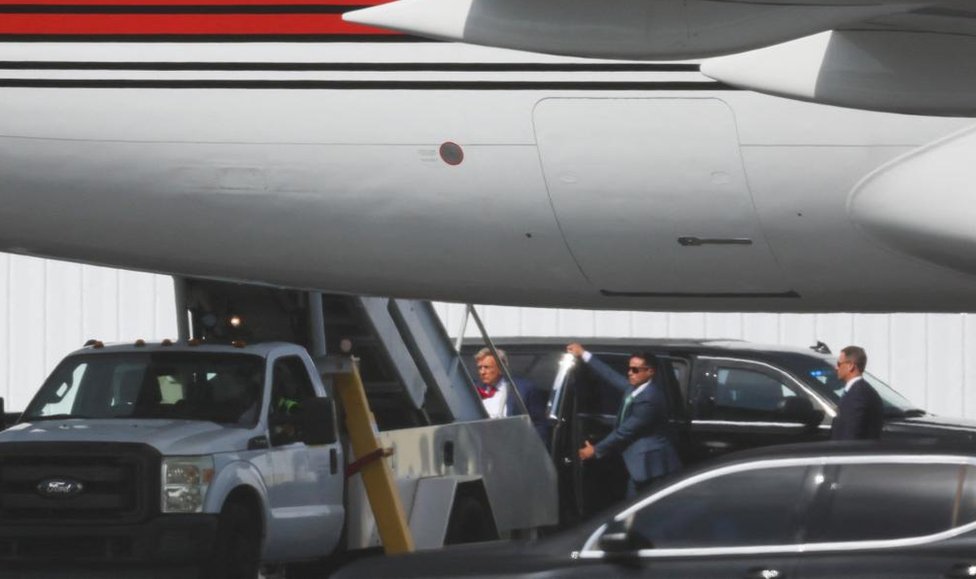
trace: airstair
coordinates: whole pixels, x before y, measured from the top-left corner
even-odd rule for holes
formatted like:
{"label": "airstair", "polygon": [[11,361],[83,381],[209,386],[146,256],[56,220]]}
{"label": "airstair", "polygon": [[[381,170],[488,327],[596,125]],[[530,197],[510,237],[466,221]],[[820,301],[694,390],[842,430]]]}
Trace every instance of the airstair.
{"label": "airstair", "polygon": [[358,357],[365,390],[381,431],[488,418],[473,386],[474,381],[431,304],[427,301],[327,294],[186,278],[177,280],[177,298],[191,315],[183,338],[194,337],[215,341],[229,341],[236,338],[251,342],[280,340],[303,344],[315,359],[333,353]]}

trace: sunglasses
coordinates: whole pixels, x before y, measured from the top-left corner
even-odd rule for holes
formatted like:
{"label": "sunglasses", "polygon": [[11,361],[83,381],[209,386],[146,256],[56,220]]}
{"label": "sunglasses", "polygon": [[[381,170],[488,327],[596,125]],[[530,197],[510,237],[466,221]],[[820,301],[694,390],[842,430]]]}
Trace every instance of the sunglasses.
{"label": "sunglasses", "polygon": [[632,367],[628,367],[627,372],[630,373],[638,373],[644,371],[650,370],[650,368],[648,367],[636,367],[630,366]]}

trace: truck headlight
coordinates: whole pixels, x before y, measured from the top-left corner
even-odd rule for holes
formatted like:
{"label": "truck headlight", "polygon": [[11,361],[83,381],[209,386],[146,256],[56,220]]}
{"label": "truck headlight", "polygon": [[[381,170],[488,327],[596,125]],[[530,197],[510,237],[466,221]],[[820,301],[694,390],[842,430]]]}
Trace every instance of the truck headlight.
{"label": "truck headlight", "polygon": [[162,513],[192,513],[201,512],[208,487],[212,481],[214,473],[214,461],[212,456],[188,456],[184,457],[165,457],[162,466]]}

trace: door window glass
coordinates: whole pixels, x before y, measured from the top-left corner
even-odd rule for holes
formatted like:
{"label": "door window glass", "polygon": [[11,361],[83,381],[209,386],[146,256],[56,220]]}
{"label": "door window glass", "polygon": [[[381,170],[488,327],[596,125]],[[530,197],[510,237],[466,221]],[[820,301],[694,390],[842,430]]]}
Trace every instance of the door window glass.
{"label": "door window glass", "polygon": [[273,371],[271,405],[269,409],[272,432],[271,440],[274,445],[291,443],[302,439],[299,417],[303,401],[314,397],[315,393],[304,364],[298,356],[289,356],[278,359],[274,364]]}
{"label": "door window glass", "polygon": [[761,370],[739,366],[728,366],[716,365],[713,375],[714,382],[711,386],[714,393],[703,398],[700,393],[701,403],[694,406],[707,405],[710,418],[716,420],[778,422],[791,422],[795,420],[787,412],[789,400],[800,395],[781,377]]}
{"label": "door window glass", "polygon": [[966,525],[976,521],[976,467],[967,464],[959,473],[961,492],[954,506],[953,519],[953,527]]}
{"label": "door window glass", "polygon": [[[959,518],[958,496],[963,488],[967,467],[960,465],[936,464],[859,464],[838,466],[827,477],[823,507],[814,512],[820,521],[812,525],[811,542],[839,542],[896,539],[922,536],[949,530]],[[972,517],[972,506],[965,510],[965,517]]]}
{"label": "door window glass", "polygon": [[[623,396],[622,392],[607,384],[589,368],[588,364],[580,364],[576,379],[577,405],[577,412],[581,414],[611,415],[616,416],[619,411]],[[630,354],[606,354],[600,353],[598,357],[620,375],[626,376],[630,358]]]}
{"label": "door window glass", "polygon": [[675,358],[667,358],[670,362],[673,375],[679,387],[682,400],[687,399],[689,380],[689,364],[686,360]]}
{"label": "door window glass", "polygon": [[759,469],[729,474],[704,481],[681,490],[649,505],[635,514],[632,531],[639,545],[649,548],[691,548],[784,545],[795,544],[806,499],[809,495],[814,467],[802,466]]}

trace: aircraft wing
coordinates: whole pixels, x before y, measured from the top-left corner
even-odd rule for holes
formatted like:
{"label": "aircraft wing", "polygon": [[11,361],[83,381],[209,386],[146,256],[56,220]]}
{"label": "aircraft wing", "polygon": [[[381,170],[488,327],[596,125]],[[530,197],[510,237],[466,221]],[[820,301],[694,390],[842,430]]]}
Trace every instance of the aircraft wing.
{"label": "aircraft wing", "polygon": [[976,114],[976,6],[969,0],[748,0],[401,0],[346,13],[345,20],[438,39],[555,54],[599,58],[658,60],[722,57],[705,63],[703,73],[731,85],[797,99],[866,109],[921,114],[966,116]]}
{"label": "aircraft wing", "polygon": [[951,116],[976,116],[976,6],[946,2],[901,12],[897,12],[838,27],[833,30],[781,44],[703,62],[702,71],[713,78],[738,87],[795,99],[862,109],[913,114]]}
{"label": "aircraft wing", "polygon": [[951,2],[871,0],[533,0],[399,0],[344,14],[345,20],[438,39],[546,53],[599,58],[641,59],[686,59],[734,53],[782,42],[841,27],[857,26],[887,17],[909,16],[914,12]]}

